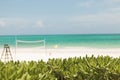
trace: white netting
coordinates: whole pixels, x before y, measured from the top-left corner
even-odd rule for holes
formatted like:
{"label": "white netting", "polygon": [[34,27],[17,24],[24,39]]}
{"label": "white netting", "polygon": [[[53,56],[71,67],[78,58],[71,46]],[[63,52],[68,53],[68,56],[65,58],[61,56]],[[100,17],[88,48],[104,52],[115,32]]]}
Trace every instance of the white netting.
{"label": "white netting", "polygon": [[45,40],[31,41],[30,41],[16,40],[16,53],[42,53],[40,52],[41,50],[43,54],[44,51],[45,53]]}
{"label": "white netting", "polygon": [[15,57],[16,55],[16,60],[37,60],[42,59],[40,58],[46,55],[46,53],[45,55],[46,51],[45,44],[45,40],[31,41],[17,40],[16,41],[16,52],[15,50],[16,54]]}
{"label": "white netting", "polygon": [[36,47],[41,48],[45,48],[45,40],[32,41],[26,41],[20,40],[16,40],[16,48],[38,48]]}

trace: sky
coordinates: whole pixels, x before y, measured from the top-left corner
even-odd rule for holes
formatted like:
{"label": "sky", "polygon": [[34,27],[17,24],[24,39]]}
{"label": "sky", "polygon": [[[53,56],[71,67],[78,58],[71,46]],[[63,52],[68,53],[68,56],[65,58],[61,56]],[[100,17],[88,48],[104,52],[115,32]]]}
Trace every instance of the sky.
{"label": "sky", "polygon": [[0,35],[14,35],[35,34],[39,35],[44,34],[119,34],[120,32],[120,0],[0,0]]}

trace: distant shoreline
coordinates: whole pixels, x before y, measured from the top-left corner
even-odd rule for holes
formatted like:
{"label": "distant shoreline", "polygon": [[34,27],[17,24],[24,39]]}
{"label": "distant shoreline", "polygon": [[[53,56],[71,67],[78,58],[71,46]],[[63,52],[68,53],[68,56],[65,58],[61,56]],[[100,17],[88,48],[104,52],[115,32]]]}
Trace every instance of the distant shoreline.
{"label": "distant shoreline", "polygon": [[85,34],[19,34],[13,35],[15,34],[5,35],[0,35],[1,36],[46,36],[49,35],[47,36],[52,35],[120,35],[120,33],[96,33],[98,34],[94,33],[89,33],[91,34],[87,33]]}

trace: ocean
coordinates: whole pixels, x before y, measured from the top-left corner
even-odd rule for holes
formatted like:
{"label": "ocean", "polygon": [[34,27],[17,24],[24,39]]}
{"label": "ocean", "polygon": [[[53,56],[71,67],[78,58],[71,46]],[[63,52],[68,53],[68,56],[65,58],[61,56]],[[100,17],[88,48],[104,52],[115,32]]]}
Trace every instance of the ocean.
{"label": "ocean", "polygon": [[[61,34],[63,35],[1,35],[0,38],[0,45],[1,49],[4,45],[5,44],[7,44],[13,47],[17,46],[16,45],[16,40],[31,41],[45,40],[45,44],[46,48],[55,48],[55,47],[59,48],[63,48],[78,47],[86,47],[101,48],[120,48],[120,34],[67,34],[69,35],[65,34]],[[32,43],[34,44],[30,43],[32,44],[25,43],[27,44],[23,43],[19,43],[19,44],[17,43],[18,48],[19,46],[22,47],[36,47],[44,45],[41,43]]]}

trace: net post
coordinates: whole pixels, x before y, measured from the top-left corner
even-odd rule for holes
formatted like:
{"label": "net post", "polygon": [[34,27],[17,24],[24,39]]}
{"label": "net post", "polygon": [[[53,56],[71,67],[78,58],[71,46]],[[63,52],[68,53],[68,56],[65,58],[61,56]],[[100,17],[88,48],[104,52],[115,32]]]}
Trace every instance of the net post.
{"label": "net post", "polygon": [[17,49],[16,51],[17,47],[17,37],[15,35],[15,61],[16,59]]}
{"label": "net post", "polygon": [[44,39],[44,48],[46,57],[48,57],[47,54],[46,44],[46,40],[45,35],[43,41]]}

